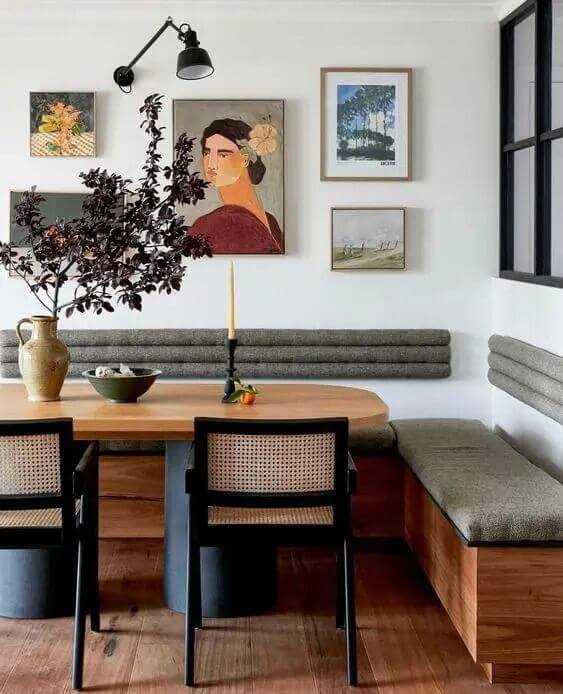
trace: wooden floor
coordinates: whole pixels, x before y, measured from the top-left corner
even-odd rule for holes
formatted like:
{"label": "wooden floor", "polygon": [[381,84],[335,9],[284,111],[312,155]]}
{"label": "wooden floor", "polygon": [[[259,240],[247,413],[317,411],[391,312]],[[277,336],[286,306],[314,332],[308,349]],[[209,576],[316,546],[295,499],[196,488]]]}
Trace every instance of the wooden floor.
{"label": "wooden floor", "polygon": [[[280,601],[275,614],[232,620],[205,620],[205,629],[198,633],[197,679],[204,694],[326,694],[345,691],[344,635],[334,629],[334,562],[327,552],[306,550],[280,553]],[[489,685],[479,666],[474,664],[433,593],[408,553],[379,552],[358,554],[357,576],[359,691],[405,694],[526,694],[562,692],[561,686]],[[88,634],[85,669],[85,690],[93,692],[179,694],[187,690],[182,686],[183,652],[183,618],[161,606],[162,545],[160,541],[102,541],[101,571],[103,634]],[[0,619],[0,694],[56,694],[70,691],[72,620],[19,621]]]}

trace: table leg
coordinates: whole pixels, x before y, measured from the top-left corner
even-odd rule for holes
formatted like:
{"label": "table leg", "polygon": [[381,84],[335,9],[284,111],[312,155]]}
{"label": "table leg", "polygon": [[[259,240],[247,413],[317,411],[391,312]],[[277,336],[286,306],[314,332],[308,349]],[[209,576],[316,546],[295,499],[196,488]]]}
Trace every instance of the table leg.
{"label": "table leg", "polygon": [[[269,610],[275,605],[277,593],[277,549],[270,545],[258,545],[252,544],[223,547],[206,547],[201,550],[202,613],[204,617],[233,617],[259,613]],[[164,596],[166,606],[178,612],[185,612],[187,513],[185,486],[185,471],[192,444],[188,441],[166,442],[164,571]]]}
{"label": "table leg", "polygon": [[26,619],[35,619],[68,616],[74,614],[74,597],[76,574],[76,554],[72,551],[56,548],[49,549],[28,549],[0,550],[0,616],[4,617]]}

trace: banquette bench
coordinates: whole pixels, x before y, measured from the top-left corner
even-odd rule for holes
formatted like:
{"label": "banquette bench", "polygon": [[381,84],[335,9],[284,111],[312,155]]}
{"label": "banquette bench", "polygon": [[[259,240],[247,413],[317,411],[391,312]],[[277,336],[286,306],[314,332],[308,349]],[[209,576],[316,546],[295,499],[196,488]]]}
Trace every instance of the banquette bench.
{"label": "banquette bench", "polygon": [[[451,376],[450,332],[438,329],[305,330],[248,329],[238,331],[237,366],[243,379],[296,379],[442,379]],[[185,379],[210,379],[225,378],[225,330],[144,329],[139,330],[62,330],[58,333],[68,346],[71,356],[70,377],[79,377],[84,370],[108,363],[161,369],[164,378]],[[101,449],[106,455],[101,466],[100,493],[101,534],[105,537],[137,536],[142,537],[158,537],[163,535],[164,463],[162,456],[165,447],[159,442],[104,442]],[[354,501],[355,524],[358,535],[402,537],[402,468],[395,459],[388,463],[372,453],[390,448],[395,437],[389,426],[382,430],[353,433],[351,446],[369,455],[357,462],[365,483],[362,492]],[[14,330],[1,330],[0,335],[0,378],[18,378],[18,343]],[[386,505],[387,514],[374,514],[374,503]]]}
{"label": "banquette bench", "polygon": [[[544,682],[556,680],[559,688],[563,680],[563,485],[531,462],[479,421],[456,419],[410,419],[390,422],[396,439],[372,455],[403,481],[403,535],[475,661],[481,664],[491,682]],[[495,335],[490,339],[489,378],[492,384],[563,424],[563,358],[509,337]],[[404,469],[396,459],[392,465],[394,446]]]}

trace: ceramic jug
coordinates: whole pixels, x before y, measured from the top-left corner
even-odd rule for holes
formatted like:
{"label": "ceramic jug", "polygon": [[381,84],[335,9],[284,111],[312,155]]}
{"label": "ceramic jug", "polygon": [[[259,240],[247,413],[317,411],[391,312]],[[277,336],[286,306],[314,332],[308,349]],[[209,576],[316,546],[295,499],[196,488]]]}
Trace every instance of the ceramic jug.
{"label": "ceramic jug", "polygon": [[[30,401],[40,402],[60,400],[60,392],[70,364],[70,354],[65,344],[57,336],[57,318],[49,316],[33,316],[29,318],[23,318],[17,323],[16,332],[19,343],[19,369]],[[21,332],[21,326],[29,322],[32,326],[32,334],[30,339],[26,342]]]}

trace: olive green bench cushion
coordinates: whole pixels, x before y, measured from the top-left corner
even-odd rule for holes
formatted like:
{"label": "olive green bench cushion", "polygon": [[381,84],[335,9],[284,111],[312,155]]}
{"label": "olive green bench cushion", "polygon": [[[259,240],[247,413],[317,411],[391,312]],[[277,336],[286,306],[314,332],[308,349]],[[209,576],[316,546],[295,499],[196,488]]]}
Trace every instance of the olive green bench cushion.
{"label": "olive green bench cushion", "polygon": [[[392,449],[395,444],[395,433],[391,426],[387,424],[383,427],[369,427],[351,431],[349,437],[349,449],[353,454],[364,455],[374,455],[386,452]],[[164,442],[160,441],[101,441],[100,445],[102,453],[132,453],[139,452],[146,453],[150,452],[159,453],[164,453]]]}
{"label": "olive green bench cushion", "polygon": [[524,544],[563,543],[563,485],[526,459],[501,438],[487,429],[482,423],[476,420],[448,419],[404,419],[390,422],[397,436],[398,451],[429,494],[468,544]]}
{"label": "olive green bench cushion", "polygon": [[394,429],[388,424],[382,427],[368,427],[349,431],[349,449],[352,454],[365,455],[372,455],[387,452],[394,448],[396,439]]}

